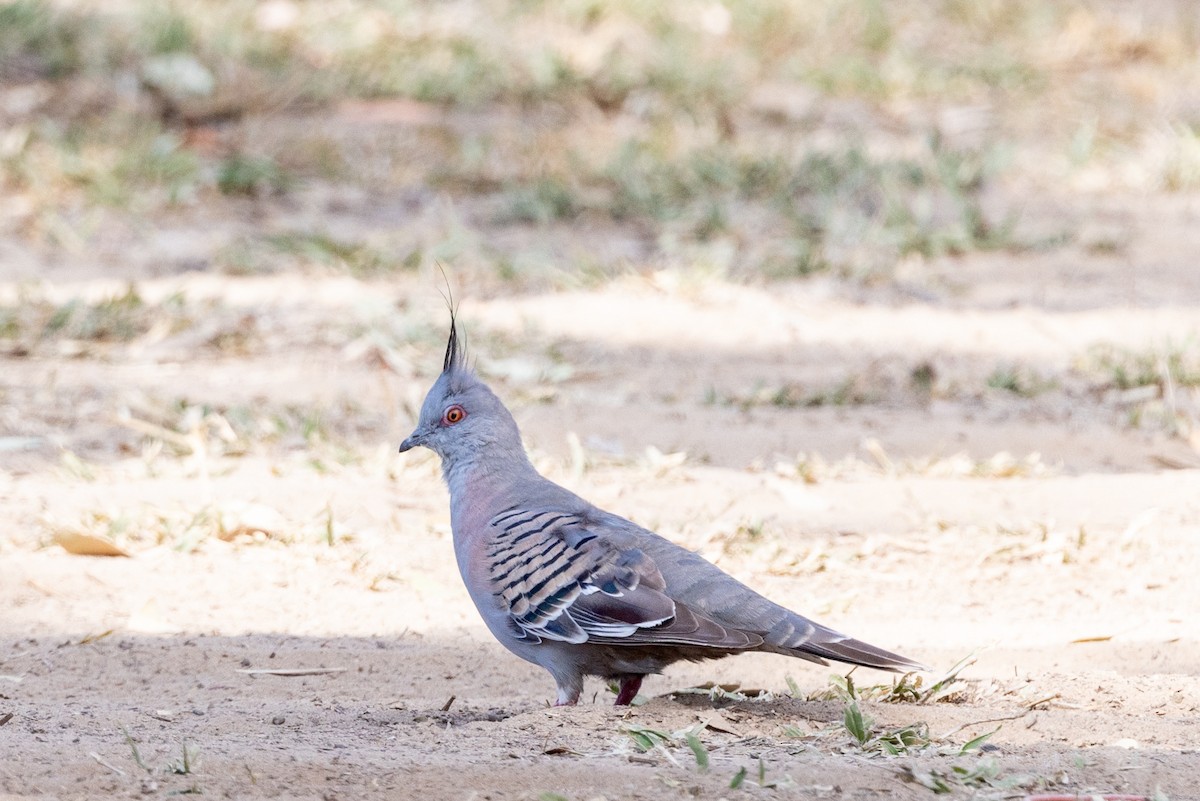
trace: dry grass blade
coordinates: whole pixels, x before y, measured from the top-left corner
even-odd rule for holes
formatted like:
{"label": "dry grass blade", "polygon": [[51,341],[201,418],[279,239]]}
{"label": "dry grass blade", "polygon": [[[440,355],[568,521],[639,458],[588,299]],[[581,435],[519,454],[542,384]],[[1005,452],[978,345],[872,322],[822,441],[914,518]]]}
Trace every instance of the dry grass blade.
{"label": "dry grass blade", "polygon": [[971,654],[958,662],[948,670],[945,674],[920,696],[919,703],[926,704],[934,703],[956,692],[960,683],[959,675],[967,668],[974,664],[977,660],[975,655]]}
{"label": "dry grass blade", "polygon": [[131,751],[132,756],[136,764],[145,771],[150,772],[150,768],[145,764],[134,740],[126,728],[122,726],[121,730],[125,740]]}
{"label": "dry grass blade", "polygon": [[88,756],[106,768],[120,776],[124,776],[126,775],[125,771],[113,765],[107,761],[96,752],[89,752]]}
{"label": "dry grass blade", "polygon": [[114,633],[115,629],[109,629],[98,633],[86,635],[78,640],[64,643],[59,647],[65,647],[71,645],[85,645],[93,643],[110,636]]}
{"label": "dry grass blade", "polygon": [[170,763],[168,767],[171,773],[178,775],[188,775],[192,772],[195,759],[195,752],[189,749],[185,739],[181,744],[181,756],[180,760]]}
{"label": "dry grass blade", "polygon": [[706,682],[696,686],[673,691],[666,695],[700,695],[707,696],[713,701],[725,700],[740,701],[771,701],[774,696],[767,690],[756,688],[743,688],[738,684],[718,684],[711,682]]}

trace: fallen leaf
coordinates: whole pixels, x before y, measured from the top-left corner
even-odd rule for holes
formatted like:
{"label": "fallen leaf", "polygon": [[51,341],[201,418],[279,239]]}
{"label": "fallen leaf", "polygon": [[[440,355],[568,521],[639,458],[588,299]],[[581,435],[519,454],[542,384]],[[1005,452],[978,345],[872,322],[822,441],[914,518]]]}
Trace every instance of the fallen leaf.
{"label": "fallen leaf", "polygon": [[702,718],[699,716],[696,717],[702,721],[704,726],[710,730],[731,735],[740,737],[742,735],[722,714],[718,713]]}
{"label": "fallen leaf", "polygon": [[544,755],[559,756],[568,755],[577,756],[581,756],[582,754],[570,748],[563,746],[553,746],[546,748],[543,752]]}
{"label": "fallen leaf", "polygon": [[75,555],[96,556],[107,556],[130,557],[129,553],[119,547],[110,540],[93,535],[75,531],[64,530],[54,533],[54,541],[68,552]]}

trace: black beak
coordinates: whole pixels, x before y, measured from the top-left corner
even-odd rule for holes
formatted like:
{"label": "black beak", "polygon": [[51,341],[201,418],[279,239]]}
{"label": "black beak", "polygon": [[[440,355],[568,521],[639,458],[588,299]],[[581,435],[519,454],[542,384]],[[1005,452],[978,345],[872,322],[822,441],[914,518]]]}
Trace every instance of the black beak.
{"label": "black beak", "polygon": [[422,438],[415,432],[414,432],[399,445],[399,452],[403,453],[413,448],[423,444]]}

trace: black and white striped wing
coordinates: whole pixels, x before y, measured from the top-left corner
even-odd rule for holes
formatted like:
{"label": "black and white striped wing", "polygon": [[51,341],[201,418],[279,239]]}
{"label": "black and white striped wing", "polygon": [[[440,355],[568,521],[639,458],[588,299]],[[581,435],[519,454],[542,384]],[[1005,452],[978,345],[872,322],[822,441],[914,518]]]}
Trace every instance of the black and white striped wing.
{"label": "black and white striped wing", "polygon": [[603,525],[580,515],[552,509],[530,509],[517,507],[504,510],[489,522],[493,530],[486,553],[493,592],[501,601],[520,636],[529,639],[547,639],[573,643],[594,642],[612,644],[685,644],[735,650],[761,645],[761,637],[736,630],[729,630],[679,604],[667,594],[666,582],[654,562],[638,548],[619,548],[604,537]]}

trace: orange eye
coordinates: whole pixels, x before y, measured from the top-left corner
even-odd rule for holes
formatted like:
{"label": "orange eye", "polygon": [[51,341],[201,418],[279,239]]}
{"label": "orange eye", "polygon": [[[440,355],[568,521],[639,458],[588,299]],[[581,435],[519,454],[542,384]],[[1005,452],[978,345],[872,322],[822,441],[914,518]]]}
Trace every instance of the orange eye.
{"label": "orange eye", "polygon": [[447,408],[444,412],[442,422],[445,425],[452,425],[460,422],[466,417],[466,413],[462,406],[456,404]]}

